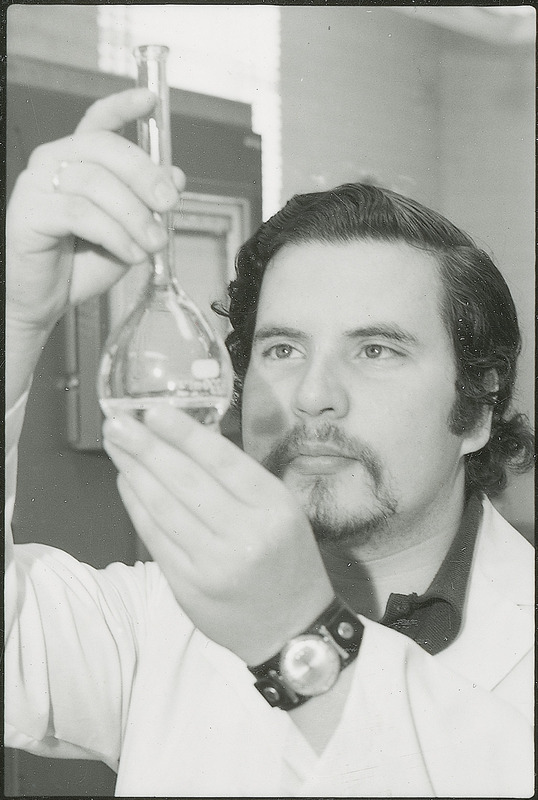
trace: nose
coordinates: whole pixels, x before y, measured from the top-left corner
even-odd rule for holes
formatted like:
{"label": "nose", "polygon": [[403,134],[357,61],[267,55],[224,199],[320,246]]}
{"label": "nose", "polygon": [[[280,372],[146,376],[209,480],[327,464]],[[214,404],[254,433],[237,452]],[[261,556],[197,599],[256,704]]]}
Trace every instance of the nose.
{"label": "nose", "polygon": [[349,410],[349,399],[348,388],[343,380],[333,359],[327,356],[324,360],[316,359],[306,363],[299,377],[295,393],[295,413],[301,417],[305,416],[316,417],[321,415],[339,418],[345,417]]}

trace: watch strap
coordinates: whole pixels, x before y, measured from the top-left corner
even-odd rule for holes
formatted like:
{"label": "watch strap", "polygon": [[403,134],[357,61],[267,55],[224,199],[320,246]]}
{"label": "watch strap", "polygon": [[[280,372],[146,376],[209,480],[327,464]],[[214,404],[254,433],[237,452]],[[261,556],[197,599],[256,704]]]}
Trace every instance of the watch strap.
{"label": "watch strap", "polygon": [[[327,607],[301,635],[317,635],[329,642],[336,650],[339,656],[341,670],[350,664],[357,657],[364,628],[354,611],[337,596]],[[260,665],[248,667],[250,671],[256,678],[255,687],[270,705],[285,710],[293,709],[310,699],[310,695],[299,694],[286,682],[280,672],[281,651]]]}

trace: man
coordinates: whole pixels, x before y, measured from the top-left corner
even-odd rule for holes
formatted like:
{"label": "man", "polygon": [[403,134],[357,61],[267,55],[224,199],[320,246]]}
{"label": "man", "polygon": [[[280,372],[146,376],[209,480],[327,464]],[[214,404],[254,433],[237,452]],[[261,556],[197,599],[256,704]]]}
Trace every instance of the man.
{"label": "man", "polygon": [[[20,547],[8,571],[7,743],[41,754],[102,759],[118,771],[116,794],[134,796],[524,796],[532,793],[532,562],[530,546],[497,514],[482,493],[501,490],[507,465],[528,467],[530,437],[521,418],[508,416],[520,335],[507,287],[489,259],[449,222],[413,202],[373,187],[356,185],[294,199],[247,242],[238,256],[238,276],[230,288],[231,351],[237,375],[245,452],[173,408],[147,412],[143,424],[125,415],[106,420],[105,447],[119,470],[118,487],[136,529],[153,555],[154,563],[94,570],[63,553],[36,545]],[[136,89],[92,106],[73,137],[41,147],[15,189],[8,218],[8,354],[14,366],[9,375],[8,472],[11,476],[28,383],[43,343],[67,304],[105,290],[128,267],[164,245],[151,213],[173,207],[183,178],[175,172],[175,184],[137,150],[110,131],[148,111],[153,98]]]}

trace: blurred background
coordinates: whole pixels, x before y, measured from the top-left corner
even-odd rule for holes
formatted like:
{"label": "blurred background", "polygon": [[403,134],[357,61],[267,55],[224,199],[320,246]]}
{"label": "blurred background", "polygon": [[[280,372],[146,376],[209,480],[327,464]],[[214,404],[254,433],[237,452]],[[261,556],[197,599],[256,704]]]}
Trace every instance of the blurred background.
{"label": "blurred background", "polygon": [[[60,5],[12,4],[7,11],[7,193],[36,144],[70,134],[86,107],[98,97],[133,85],[132,47],[138,44],[159,43],[170,46],[169,78],[172,89],[174,159],[188,175],[184,211],[175,224],[181,247],[180,280],[201,306],[222,295],[232,273],[234,252],[245,237],[294,193],[326,188],[366,177],[411,196],[446,215],[492,255],[508,281],[518,309],[524,342],[516,399],[517,407],[533,419],[534,357],[535,10],[527,6],[459,7],[208,5]],[[118,287],[106,301],[86,303],[57,326],[36,373],[21,445],[19,493],[14,523],[17,541],[41,541],[58,546],[99,567],[119,558],[129,563],[145,557],[116,496],[114,471],[100,447],[100,413],[95,396],[95,369],[107,329],[132,301],[137,277]],[[6,751],[5,796],[100,796],[113,794],[114,774],[95,762],[54,761]],[[533,478],[529,475],[514,478],[497,506],[529,540],[533,531]],[[238,422],[231,414],[225,424],[225,434],[238,441]]]}

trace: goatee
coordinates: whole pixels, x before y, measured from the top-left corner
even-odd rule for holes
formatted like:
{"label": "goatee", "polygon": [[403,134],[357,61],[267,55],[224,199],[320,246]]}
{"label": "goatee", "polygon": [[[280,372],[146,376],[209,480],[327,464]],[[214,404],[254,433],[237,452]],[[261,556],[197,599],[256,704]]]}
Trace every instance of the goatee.
{"label": "goatee", "polygon": [[346,512],[338,507],[335,492],[335,482],[338,478],[332,475],[319,475],[308,488],[307,498],[303,502],[303,507],[308,516],[317,542],[334,542],[363,544],[386,532],[388,520],[396,513],[397,505],[384,480],[382,464],[374,452],[359,440],[344,433],[334,424],[326,422],[312,430],[305,425],[296,426],[284,435],[262,462],[267,469],[279,478],[284,478],[288,464],[301,452],[301,448],[312,442],[330,443],[343,456],[359,463],[368,476],[374,502],[372,507],[363,511]]}

